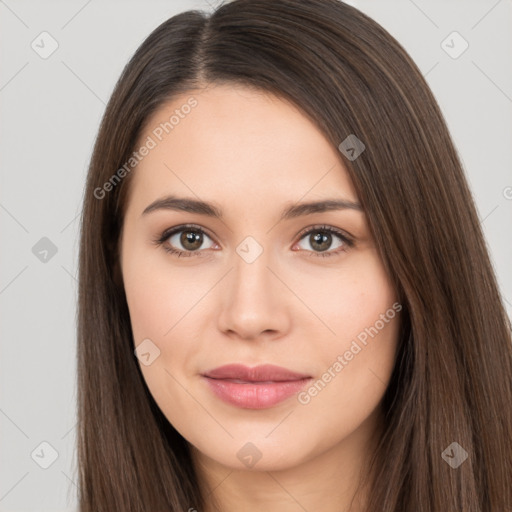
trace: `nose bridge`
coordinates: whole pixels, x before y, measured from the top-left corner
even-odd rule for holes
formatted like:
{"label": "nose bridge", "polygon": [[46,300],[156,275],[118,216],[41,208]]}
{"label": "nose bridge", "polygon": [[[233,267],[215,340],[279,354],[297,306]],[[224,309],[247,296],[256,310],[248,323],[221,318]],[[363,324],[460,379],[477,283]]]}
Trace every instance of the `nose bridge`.
{"label": "nose bridge", "polygon": [[277,287],[282,286],[270,270],[273,266],[271,249],[265,247],[252,236],[248,236],[238,244],[233,255],[233,270],[229,275],[223,289],[222,310],[219,315],[220,329],[235,331],[242,337],[256,337],[262,332],[268,330],[280,331],[285,328],[286,316],[284,309],[284,303]]}
{"label": "nose bridge", "polygon": [[232,283],[233,291],[238,297],[238,299],[245,299],[247,294],[251,297],[251,293],[264,298],[270,297],[272,285],[270,282],[271,273],[268,268],[272,264],[270,256],[271,252],[270,248],[265,246],[254,237],[249,235],[240,242],[236,248],[233,257],[234,270],[232,278]]}

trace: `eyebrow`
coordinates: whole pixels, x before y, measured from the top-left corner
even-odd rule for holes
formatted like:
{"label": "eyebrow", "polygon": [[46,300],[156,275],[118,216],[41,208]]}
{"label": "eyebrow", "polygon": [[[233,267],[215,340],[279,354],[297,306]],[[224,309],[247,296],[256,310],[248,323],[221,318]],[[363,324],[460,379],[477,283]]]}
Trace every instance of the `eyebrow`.
{"label": "eyebrow", "polygon": [[[182,198],[171,195],[156,200],[144,209],[142,216],[158,210],[170,210],[181,211],[209,216],[214,218],[223,219],[223,213],[219,207],[211,203],[199,200],[188,198]],[[294,204],[284,209],[281,213],[280,220],[287,220],[301,216],[335,210],[343,210],[348,209],[363,212],[362,208],[360,204],[349,200],[335,198],[312,202]]]}

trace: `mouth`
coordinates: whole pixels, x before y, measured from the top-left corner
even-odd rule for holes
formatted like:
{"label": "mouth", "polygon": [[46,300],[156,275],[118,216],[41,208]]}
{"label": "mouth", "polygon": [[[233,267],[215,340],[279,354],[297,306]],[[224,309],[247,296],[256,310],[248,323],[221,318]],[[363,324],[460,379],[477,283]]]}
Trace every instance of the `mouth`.
{"label": "mouth", "polygon": [[216,397],[231,405],[242,408],[251,409],[262,409],[271,407],[280,403],[300,391],[313,378],[309,375],[295,372],[282,367],[271,365],[262,365],[251,368],[240,364],[231,364],[216,368],[201,375]]}

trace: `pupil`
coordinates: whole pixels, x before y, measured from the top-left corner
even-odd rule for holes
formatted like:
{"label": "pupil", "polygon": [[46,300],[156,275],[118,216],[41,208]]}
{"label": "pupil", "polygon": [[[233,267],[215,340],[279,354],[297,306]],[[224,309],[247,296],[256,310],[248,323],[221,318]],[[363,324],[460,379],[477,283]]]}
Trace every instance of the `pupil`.
{"label": "pupil", "polygon": [[[318,249],[319,251],[323,251],[328,249],[330,245],[332,236],[330,233],[325,233],[323,234],[319,233],[314,234],[316,235],[312,235],[313,241],[313,243],[311,243],[312,247]],[[321,243],[324,243],[328,241],[327,246],[322,247]]]}

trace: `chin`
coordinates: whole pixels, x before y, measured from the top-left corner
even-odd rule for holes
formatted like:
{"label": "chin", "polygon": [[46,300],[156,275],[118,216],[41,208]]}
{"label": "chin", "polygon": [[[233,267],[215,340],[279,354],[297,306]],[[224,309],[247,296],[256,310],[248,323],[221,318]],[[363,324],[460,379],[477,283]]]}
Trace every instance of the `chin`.
{"label": "chin", "polygon": [[207,458],[212,460],[216,463],[236,471],[249,471],[253,472],[264,471],[280,471],[290,469],[314,457],[313,451],[307,452],[303,444],[299,445],[285,444],[283,439],[277,439],[270,441],[263,436],[254,436],[253,441],[248,437],[243,440],[232,439],[230,443],[219,445],[218,440],[211,440],[216,447],[215,451],[211,451],[211,446],[194,446],[195,453],[201,458]]}

